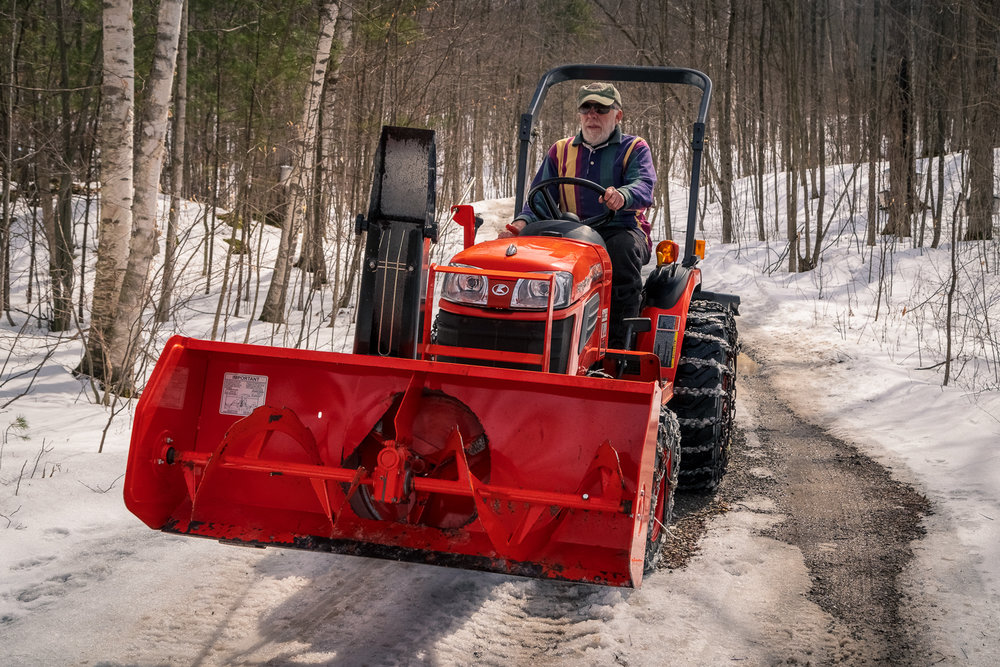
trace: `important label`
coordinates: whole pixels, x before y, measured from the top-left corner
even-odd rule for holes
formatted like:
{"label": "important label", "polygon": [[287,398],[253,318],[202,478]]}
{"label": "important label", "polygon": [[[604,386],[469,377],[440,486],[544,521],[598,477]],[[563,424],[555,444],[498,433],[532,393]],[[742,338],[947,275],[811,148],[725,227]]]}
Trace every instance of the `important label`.
{"label": "important label", "polygon": [[268,380],[268,376],[236,373],[225,373],[223,382],[220,409],[220,414],[243,416],[247,416],[255,409],[263,405],[265,401]]}

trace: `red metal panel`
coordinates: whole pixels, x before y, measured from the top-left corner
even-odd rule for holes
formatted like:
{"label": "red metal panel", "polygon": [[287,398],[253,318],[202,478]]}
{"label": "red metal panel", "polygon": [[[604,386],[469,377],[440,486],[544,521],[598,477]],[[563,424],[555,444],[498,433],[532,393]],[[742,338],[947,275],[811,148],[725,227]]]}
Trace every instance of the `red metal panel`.
{"label": "red metal panel", "polygon": [[[641,573],[660,397],[658,382],[579,377],[431,362],[219,343],[176,337],[170,340],[137,407],[125,487],[126,506],[149,526],[213,538],[408,559],[544,577],[638,586]],[[462,527],[444,528],[407,522],[417,512],[389,521],[360,516],[346,499],[361,487],[372,487],[371,471],[360,473],[344,465],[408,386],[412,397],[396,414],[395,436],[403,447],[427,447],[406,423],[429,419],[421,410],[440,410],[422,396],[448,396],[477,418],[487,439],[488,471],[461,472],[466,450],[449,436],[443,446],[458,447],[457,471],[443,478],[415,477],[412,492],[474,504],[478,510]],[[251,410],[258,401],[267,405],[248,415],[225,413]]]}

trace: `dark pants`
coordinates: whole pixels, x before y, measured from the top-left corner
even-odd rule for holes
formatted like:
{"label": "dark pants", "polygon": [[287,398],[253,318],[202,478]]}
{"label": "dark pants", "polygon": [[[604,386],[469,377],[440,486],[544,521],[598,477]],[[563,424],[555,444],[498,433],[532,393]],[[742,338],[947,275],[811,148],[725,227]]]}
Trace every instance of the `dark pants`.
{"label": "dark pants", "polygon": [[641,269],[649,261],[651,253],[644,234],[638,229],[613,228],[599,231],[606,245],[612,264],[612,282],[609,335],[609,348],[623,348],[625,343],[625,333],[624,318],[638,317],[639,313],[642,284]]}

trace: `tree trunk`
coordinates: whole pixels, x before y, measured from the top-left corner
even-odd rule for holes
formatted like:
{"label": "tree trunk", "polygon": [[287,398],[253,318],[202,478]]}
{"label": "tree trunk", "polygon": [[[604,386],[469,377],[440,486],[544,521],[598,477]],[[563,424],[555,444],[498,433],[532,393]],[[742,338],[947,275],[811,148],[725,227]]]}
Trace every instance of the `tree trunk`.
{"label": "tree trunk", "polygon": [[[11,187],[14,171],[13,151],[14,147],[14,97],[12,93],[16,79],[15,72],[18,30],[18,21],[15,17],[11,22],[10,50],[8,92],[3,110],[5,142],[4,151],[4,176],[2,186],[3,207],[0,225],[0,304],[9,325],[14,326],[14,322],[11,316],[10,287],[11,230],[14,204],[16,200],[16,192],[12,198]],[[30,294],[30,273],[29,275],[28,293]]]}
{"label": "tree trunk", "polygon": [[159,179],[161,171],[169,103],[178,46],[183,0],[161,0],[158,14],[156,43],[151,74],[147,84],[148,94],[141,122],[135,168],[134,227],[128,261],[113,324],[110,344],[111,380],[117,392],[127,394],[133,391],[134,362],[138,352],[142,325],[142,313],[149,296],[149,271],[152,260],[158,249],[156,221]]}
{"label": "tree trunk", "polygon": [[105,3],[103,11],[103,75],[99,133],[101,164],[101,179],[100,216],[98,228],[98,244],[91,312],[91,322],[84,356],[76,371],[107,382],[107,359],[110,330],[128,258],[129,239],[132,227],[133,180],[134,86],[134,52],[132,0],[112,0]]}
{"label": "tree trunk", "polygon": [[945,177],[945,161],[946,157],[945,150],[945,112],[942,107],[937,112],[937,125],[938,135],[936,156],[938,161],[937,178],[937,192],[933,217],[933,230],[931,248],[939,248],[942,230]]}
{"label": "tree trunk", "polygon": [[[868,114],[866,116],[867,129],[869,178],[868,183],[868,221],[866,239],[866,244],[872,248],[876,243],[878,218],[877,192],[879,160],[880,156],[881,132],[878,109],[880,108],[879,100],[878,69],[879,60],[878,40],[873,39],[870,54]],[[873,0],[873,25],[877,31],[881,27],[884,31],[884,23],[880,27],[881,7],[881,0]]]}
{"label": "tree trunk", "polygon": [[798,162],[803,159],[797,148],[801,145],[796,139],[797,133],[801,131],[798,90],[800,85],[798,64],[799,50],[799,26],[798,3],[794,0],[789,0],[784,24],[787,55],[785,87],[787,95],[787,103],[783,144],[786,191],[786,233],[788,240],[788,272],[793,273],[798,272],[799,239],[797,222]]}
{"label": "tree trunk", "polygon": [[[329,203],[324,195],[324,155],[326,148],[322,130],[316,133],[310,191],[307,200],[306,221],[301,253],[295,266],[305,272],[312,273],[311,289],[317,289],[327,282],[327,270],[324,252],[324,239],[326,235],[326,224],[329,219]],[[323,103],[319,109],[318,127],[322,128],[325,112]],[[324,98],[327,93],[328,80],[324,85]]]}
{"label": "tree trunk", "polygon": [[765,27],[767,19],[767,13],[762,11],[761,16],[762,25],[759,38],[757,58],[758,90],[757,89],[758,103],[757,116],[755,120],[757,129],[755,195],[758,237],[758,241],[762,242],[766,240],[764,174],[765,170],[766,120],[765,111],[766,107],[765,88]]}
{"label": "tree trunk", "polygon": [[[36,182],[36,190],[38,198],[38,206],[41,210],[41,227],[48,255],[48,270],[50,277],[54,271],[53,262],[53,253],[52,249],[56,232],[56,210],[51,189],[52,174],[45,158],[41,158],[35,170]],[[38,295],[39,303],[44,300],[44,292],[40,287]],[[48,315],[51,320],[51,308]]]}
{"label": "tree trunk", "polygon": [[[965,240],[985,240],[993,238],[994,174],[994,149],[997,133],[996,93],[998,82],[997,30],[995,21],[978,20],[972,40],[976,46],[973,69],[970,75],[974,83],[971,88],[973,103],[970,123],[968,159],[969,163],[969,194],[967,203],[968,225]],[[984,17],[993,15],[988,0],[976,0],[974,4],[977,15]]]}
{"label": "tree trunk", "polygon": [[174,272],[177,250],[177,231],[179,212],[184,185],[187,92],[187,47],[188,17],[187,0],[183,0],[183,5],[177,56],[176,78],[170,168],[171,194],[167,228],[165,254],[163,267],[161,291],[156,313],[156,322],[165,322],[169,317],[174,286]]}
{"label": "tree trunk", "polygon": [[297,152],[298,158],[293,166],[292,185],[286,216],[283,225],[272,278],[259,319],[266,322],[279,323],[283,322],[292,255],[294,251],[300,211],[304,209],[310,190],[319,114],[324,82],[335,30],[336,21],[339,11],[339,1],[324,3],[321,13],[320,27],[311,75],[307,87],[302,121],[298,129]]}
{"label": "tree trunk", "polygon": [[822,8],[814,8],[814,16],[817,23],[815,43],[813,47],[815,51],[816,103],[813,112],[816,125],[815,136],[816,161],[814,167],[818,173],[818,191],[815,196],[817,200],[815,241],[812,256],[813,268],[819,265],[824,235],[823,215],[825,211],[826,189],[825,166],[826,168],[825,79],[823,72],[826,60],[825,56],[828,33],[828,14],[829,8],[825,2]]}
{"label": "tree trunk", "polygon": [[734,174],[733,163],[732,112],[733,64],[736,38],[735,32],[736,22],[735,1],[729,0],[727,44],[725,56],[723,84],[723,104],[719,135],[721,177],[719,186],[722,218],[722,243],[728,244],[733,242],[733,211],[732,198]]}
{"label": "tree trunk", "polygon": [[895,76],[891,79],[889,121],[889,194],[888,219],[884,234],[891,234],[901,238],[910,237],[914,206],[914,183],[915,163],[912,127],[912,96],[910,76],[910,58],[908,42],[909,0],[895,0],[897,6],[889,22],[889,45],[892,55],[890,62],[896,67]]}
{"label": "tree trunk", "polygon": [[68,331],[72,322],[72,293],[74,273],[73,256],[72,166],[75,158],[74,144],[72,140],[73,114],[71,103],[69,64],[70,57],[65,28],[66,17],[62,0],[57,0],[56,30],[60,73],[60,126],[62,143],[60,159],[54,164],[58,180],[58,194],[53,233],[49,238],[50,270],[53,310],[49,325],[51,331]]}

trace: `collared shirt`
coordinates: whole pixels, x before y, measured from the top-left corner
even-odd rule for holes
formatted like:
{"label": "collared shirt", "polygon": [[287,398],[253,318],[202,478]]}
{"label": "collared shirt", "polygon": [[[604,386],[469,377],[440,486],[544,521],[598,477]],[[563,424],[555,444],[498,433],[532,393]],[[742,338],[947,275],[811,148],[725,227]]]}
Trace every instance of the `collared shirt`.
{"label": "collared shirt", "polygon": [[[612,185],[624,196],[625,204],[615,215],[609,226],[641,229],[649,242],[650,226],[645,212],[653,202],[653,188],[657,180],[649,146],[642,138],[624,134],[617,125],[606,143],[591,147],[583,141],[582,132],[552,144],[530,187],[544,180],[560,176],[583,178],[597,183],[605,188]],[[591,190],[571,185],[552,187],[552,195],[557,196],[562,211],[577,214],[581,220],[605,213],[606,209],[598,200],[599,195]],[[517,218],[530,222],[539,219],[526,204]]]}

